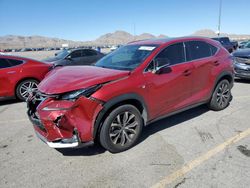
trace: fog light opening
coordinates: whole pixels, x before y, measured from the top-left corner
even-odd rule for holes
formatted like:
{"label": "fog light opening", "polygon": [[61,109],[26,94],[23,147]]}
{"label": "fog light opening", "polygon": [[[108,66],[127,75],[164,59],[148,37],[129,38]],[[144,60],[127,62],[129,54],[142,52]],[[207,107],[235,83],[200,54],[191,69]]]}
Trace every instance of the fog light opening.
{"label": "fog light opening", "polygon": [[63,116],[59,116],[53,121],[57,127],[60,127],[60,123],[62,119]]}

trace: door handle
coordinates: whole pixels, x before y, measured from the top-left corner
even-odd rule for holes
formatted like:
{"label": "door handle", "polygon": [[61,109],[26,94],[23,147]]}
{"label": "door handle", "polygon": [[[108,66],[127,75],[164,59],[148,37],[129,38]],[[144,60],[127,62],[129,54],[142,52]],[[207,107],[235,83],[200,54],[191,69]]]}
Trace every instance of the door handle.
{"label": "door handle", "polygon": [[189,69],[188,69],[184,71],[183,74],[185,76],[189,76],[191,74],[191,70]]}
{"label": "door handle", "polygon": [[17,72],[15,71],[11,71],[7,72],[7,74],[13,74]]}
{"label": "door handle", "polygon": [[217,66],[221,64],[217,61],[215,61],[213,62],[214,66]]}

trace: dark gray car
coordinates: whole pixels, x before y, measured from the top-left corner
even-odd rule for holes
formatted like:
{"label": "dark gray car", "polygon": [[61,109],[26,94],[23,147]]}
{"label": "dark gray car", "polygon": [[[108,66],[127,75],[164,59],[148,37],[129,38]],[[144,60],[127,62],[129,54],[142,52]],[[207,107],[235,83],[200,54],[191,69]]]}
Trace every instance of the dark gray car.
{"label": "dark gray car", "polygon": [[233,53],[232,54],[234,58],[234,64],[235,76],[239,78],[248,79],[250,79],[250,48],[245,48],[247,49],[242,49],[238,50]]}
{"label": "dark gray car", "polygon": [[53,64],[53,67],[60,66],[65,66],[84,65],[90,65],[94,63],[104,56],[104,54],[92,49],[75,49],[71,50],[63,50],[58,53],[53,57],[46,59],[43,60],[44,62],[48,62]]}

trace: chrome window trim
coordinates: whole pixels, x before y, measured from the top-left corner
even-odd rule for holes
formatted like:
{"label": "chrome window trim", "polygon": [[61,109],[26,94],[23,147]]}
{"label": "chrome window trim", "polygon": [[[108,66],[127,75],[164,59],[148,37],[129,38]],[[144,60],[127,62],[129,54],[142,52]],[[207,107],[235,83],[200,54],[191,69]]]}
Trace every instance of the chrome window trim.
{"label": "chrome window trim", "polygon": [[[190,63],[191,63],[195,61],[198,61],[206,59],[213,57],[217,55],[220,49],[219,47],[215,46],[212,44],[202,40],[186,40],[188,41],[179,42],[171,44],[165,47],[157,53],[154,57],[148,64],[144,70],[143,73],[150,72],[146,70],[152,62],[157,56],[160,53],[168,47],[172,45],[178,44],[179,43],[183,43],[184,50],[185,60],[186,61],[177,64],[171,65],[168,66],[171,67],[181,64]],[[187,52],[185,43],[188,42],[192,42],[190,41],[199,42],[203,42],[208,44],[211,45],[217,49],[214,55],[209,55],[211,56],[196,59],[188,61],[187,60]],[[211,53],[211,48],[210,51]]]}

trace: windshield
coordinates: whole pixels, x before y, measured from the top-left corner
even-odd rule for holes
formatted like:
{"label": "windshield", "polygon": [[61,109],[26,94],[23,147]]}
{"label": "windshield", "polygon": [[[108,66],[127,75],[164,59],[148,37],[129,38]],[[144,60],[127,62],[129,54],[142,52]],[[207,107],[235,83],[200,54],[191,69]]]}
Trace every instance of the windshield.
{"label": "windshield", "polygon": [[152,52],[156,49],[157,45],[128,45],[118,48],[118,49],[99,60],[95,65],[96,66],[106,68],[122,70],[132,70],[134,69],[142,63]]}
{"label": "windshield", "polygon": [[60,51],[58,54],[57,52],[56,58],[58,59],[62,59],[66,57],[68,54],[69,56],[70,51],[68,50],[64,50]]}
{"label": "windshield", "polygon": [[244,47],[245,48],[250,48],[250,42],[249,42],[245,44]]}

